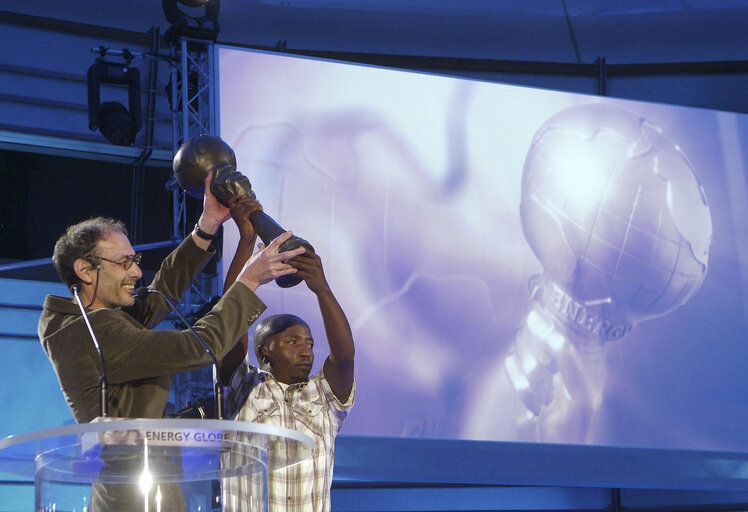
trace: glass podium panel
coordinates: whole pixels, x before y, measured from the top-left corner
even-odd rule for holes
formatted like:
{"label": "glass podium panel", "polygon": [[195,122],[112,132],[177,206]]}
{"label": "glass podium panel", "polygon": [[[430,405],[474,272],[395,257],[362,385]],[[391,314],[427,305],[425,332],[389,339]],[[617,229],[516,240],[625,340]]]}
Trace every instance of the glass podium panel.
{"label": "glass podium panel", "polygon": [[178,419],[106,419],[102,421],[60,427],[10,436],[0,441],[0,471],[35,479],[35,511],[40,512],[206,512],[230,509],[221,503],[221,481],[230,478],[241,479],[249,489],[250,510],[267,511],[267,473],[310,458],[313,444],[310,438],[296,431],[261,424],[220,420]]}

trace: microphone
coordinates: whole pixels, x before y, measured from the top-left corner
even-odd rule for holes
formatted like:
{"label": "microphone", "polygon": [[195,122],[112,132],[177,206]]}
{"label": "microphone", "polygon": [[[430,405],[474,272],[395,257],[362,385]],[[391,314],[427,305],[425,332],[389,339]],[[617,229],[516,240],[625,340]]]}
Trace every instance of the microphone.
{"label": "microphone", "polygon": [[218,373],[218,367],[219,363],[213,351],[178,310],[170,298],[166,294],[159,290],[145,287],[141,287],[136,290],[136,297],[143,299],[149,294],[154,293],[163,297],[171,309],[189,329],[199,343],[210,356],[212,358],[215,370],[214,373],[214,391],[216,414],[216,419],[223,419],[223,401],[224,401],[222,385],[216,377]]}
{"label": "microphone", "polygon": [[76,284],[71,287],[72,293],[79,308],[95,347],[99,356],[102,369],[102,374],[99,379],[99,412],[101,417],[108,417],[108,382],[104,356],[100,345],[92,327],[88,315],[79,295],[80,285]]}

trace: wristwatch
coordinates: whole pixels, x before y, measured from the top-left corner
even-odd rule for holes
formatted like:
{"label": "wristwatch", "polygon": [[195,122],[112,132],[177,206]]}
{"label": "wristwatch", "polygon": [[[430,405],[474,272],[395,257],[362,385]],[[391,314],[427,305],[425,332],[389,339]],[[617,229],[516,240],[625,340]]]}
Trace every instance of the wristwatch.
{"label": "wristwatch", "polygon": [[211,234],[207,233],[200,228],[199,223],[196,223],[194,229],[195,234],[200,238],[207,241],[211,241],[215,238],[215,234]]}

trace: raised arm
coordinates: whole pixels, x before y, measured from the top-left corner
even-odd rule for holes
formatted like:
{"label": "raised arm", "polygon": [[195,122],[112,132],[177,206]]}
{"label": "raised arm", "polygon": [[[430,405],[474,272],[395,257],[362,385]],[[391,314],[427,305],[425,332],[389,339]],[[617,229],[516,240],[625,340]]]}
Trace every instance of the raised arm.
{"label": "raised arm", "polygon": [[335,396],[342,402],[346,402],[350,394],[354,380],[354,364],[355,348],[351,329],[345,314],[326,281],[320,257],[314,253],[304,253],[287,262],[297,270],[297,275],[303,279],[309,288],[317,297],[329,346],[330,354],[323,364],[323,372]]}
{"label": "raised arm", "polygon": [[[245,263],[249,260],[253,253],[257,235],[252,224],[249,219],[252,214],[262,210],[261,204],[255,199],[237,196],[230,205],[231,216],[238,228],[240,236],[236,250],[226,274],[223,292],[225,293],[236,280]],[[219,379],[224,385],[228,384],[232,373],[246,356],[248,348],[248,335],[245,331],[234,347],[219,363]]]}
{"label": "raised arm", "polygon": [[[178,248],[170,253],[163,261],[160,269],[148,287],[159,290],[177,302],[191,285],[197,275],[208,261],[215,254],[215,250],[211,247],[212,241],[199,236],[194,228]],[[208,173],[204,183],[205,189],[203,201],[203,209],[197,223],[200,230],[207,235],[214,235],[222,224],[230,217],[230,211],[228,207],[222,205],[210,191],[210,187],[212,180],[212,173]],[[143,299],[138,299],[134,306],[125,308],[125,311],[147,327],[152,327],[159,323],[170,310],[164,300],[157,295],[152,294]],[[193,250],[196,245],[200,250]]]}

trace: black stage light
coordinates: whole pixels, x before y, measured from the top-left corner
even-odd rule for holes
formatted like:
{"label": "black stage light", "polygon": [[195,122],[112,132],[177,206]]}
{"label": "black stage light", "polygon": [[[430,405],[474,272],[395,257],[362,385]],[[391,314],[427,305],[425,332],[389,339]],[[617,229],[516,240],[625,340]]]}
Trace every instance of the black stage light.
{"label": "black stage light", "polygon": [[[89,67],[87,75],[88,83],[88,98],[89,130],[94,131],[99,130],[104,137],[112,144],[126,146],[132,145],[138,132],[142,126],[141,107],[140,78],[139,70],[126,64],[108,62],[98,58],[96,63]],[[127,87],[128,93],[128,108],[119,102],[111,101],[101,103],[101,84],[113,84]]]}

